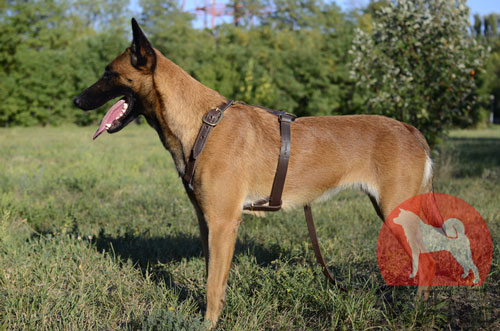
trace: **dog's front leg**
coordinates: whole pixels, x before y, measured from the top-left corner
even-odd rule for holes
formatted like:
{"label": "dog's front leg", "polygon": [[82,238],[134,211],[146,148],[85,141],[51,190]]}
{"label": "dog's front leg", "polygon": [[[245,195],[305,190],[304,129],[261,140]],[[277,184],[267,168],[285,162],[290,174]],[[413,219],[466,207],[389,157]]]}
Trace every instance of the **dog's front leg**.
{"label": "dog's front leg", "polygon": [[209,259],[208,238],[209,231],[208,228],[206,221],[202,213],[201,212],[196,216],[198,216],[198,220],[200,233],[200,236],[202,244],[202,250],[205,258],[206,266],[206,273],[208,274]]}
{"label": "dog's front leg", "polygon": [[240,222],[240,219],[217,219],[215,220],[209,219],[209,232],[208,236],[209,250],[209,266],[207,284],[207,307],[205,319],[210,320],[212,327],[214,327],[225,302],[225,295],[227,280],[232,259],[234,254],[235,242]]}
{"label": "dog's front leg", "polygon": [[208,263],[209,259],[208,242],[208,228],[205,217],[196,198],[194,193],[189,189],[186,183],[184,183],[186,191],[191,202],[196,212],[200,231],[200,237],[202,244],[202,249],[206,264],[206,273],[208,273]]}
{"label": "dog's front leg", "polygon": [[412,249],[412,272],[409,277],[409,278],[413,278],[417,275],[418,271],[418,267],[419,261],[420,251],[418,247],[411,247]]}

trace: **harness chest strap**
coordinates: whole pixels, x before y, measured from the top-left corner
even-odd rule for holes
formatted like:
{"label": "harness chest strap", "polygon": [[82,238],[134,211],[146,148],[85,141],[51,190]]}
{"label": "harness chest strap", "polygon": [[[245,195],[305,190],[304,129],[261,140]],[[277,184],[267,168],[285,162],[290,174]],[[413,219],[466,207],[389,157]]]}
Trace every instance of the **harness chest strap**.
{"label": "harness chest strap", "polygon": [[232,100],[228,100],[228,102],[222,106],[211,110],[206,114],[202,118],[203,123],[194,144],[190,157],[188,161],[183,179],[184,182],[191,191],[193,191],[192,182],[196,168],[198,156],[200,155],[203,150],[207,140],[212,130],[222,119],[224,115],[224,111],[231,107],[235,102]]}
{"label": "harness chest strap", "polygon": [[[276,111],[263,107],[259,107],[277,116],[280,124],[281,140],[281,145],[279,159],[270,197],[243,206],[243,210],[260,211],[277,211],[281,209],[282,203],[281,199],[286,177],[290,155],[291,133],[290,126],[296,116],[282,111]],[[198,156],[201,154],[211,131],[222,119],[225,111],[234,104],[234,100],[229,100],[225,105],[209,111],[203,118],[203,123],[197,137],[187,164],[185,173],[183,177],[183,181],[187,189],[189,196],[194,198],[194,194],[192,182],[196,168]],[[347,290],[337,283],[329,271],[321,252],[315,228],[310,205],[304,205],[304,211],[310,237],[317,261],[322,267],[323,275],[334,285],[343,291]]]}

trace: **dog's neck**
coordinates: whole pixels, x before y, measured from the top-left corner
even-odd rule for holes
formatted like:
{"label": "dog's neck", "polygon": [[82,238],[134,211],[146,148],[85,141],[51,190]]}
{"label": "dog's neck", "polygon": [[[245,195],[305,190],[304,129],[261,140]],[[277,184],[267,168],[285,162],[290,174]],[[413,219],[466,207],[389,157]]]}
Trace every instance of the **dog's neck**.
{"label": "dog's neck", "polygon": [[196,80],[178,66],[156,51],[157,57],[157,64],[153,80],[153,90],[155,95],[150,99],[154,100],[152,107],[154,118],[148,118],[148,122],[156,129],[165,147],[171,152],[179,174],[184,174],[186,164],[201,126],[203,115],[212,109],[226,102],[226,98],[215,91],[205,86]]}

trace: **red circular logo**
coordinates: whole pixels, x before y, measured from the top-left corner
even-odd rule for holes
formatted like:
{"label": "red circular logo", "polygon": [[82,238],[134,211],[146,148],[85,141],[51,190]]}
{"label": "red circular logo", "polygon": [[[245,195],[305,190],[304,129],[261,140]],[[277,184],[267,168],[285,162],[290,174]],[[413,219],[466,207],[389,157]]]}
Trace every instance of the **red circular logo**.
{"label": "red circular logo", "polygon": [[492,258],[492,242],[489,230],[480,214],[470,205],[461,199],[447,194],[435,193],[429,193],[416,196],[404,202],[391,212],[382,227],[379,235],[377,247],[377,258],[380,270],[385,281],[389,285],[473,286],[482,284],[490,270]]}

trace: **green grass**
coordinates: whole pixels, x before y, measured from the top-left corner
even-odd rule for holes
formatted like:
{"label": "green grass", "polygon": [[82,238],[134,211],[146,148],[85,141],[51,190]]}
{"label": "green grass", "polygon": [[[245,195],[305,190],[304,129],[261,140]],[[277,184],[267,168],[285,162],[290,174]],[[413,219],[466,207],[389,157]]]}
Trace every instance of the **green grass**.
{"label": "green grass", "polygon": [[[164,150],[153,130],[146,126],[129,126],[121,133],[91,141],[92,128],[26,128],[0,129],[0,329],[134,329],[205,329],[202,319],[205,307],[204,266],[195,215],[176,173],[169,153]],[[485,219],[492,233],[494,249],[492,268],[484,285],[473,288],[442,287],[434,290],[428,303],[419,304],[414,301],[415,288],[400,287],[385,288],[376,261],[377,238],[381,225],[367,197],[356,191],[343,192],[326,203],[314,207],[320,241],[331,270],[349,290],[347,295],[329,287],[315,261],[301,211],[268,214],[265,218],[245,217],[240,229],[234,262],[230,273],[227,300],[218,328],[226,330],[273,329],[358,329],[500,328],[499,228],[500,224],[500,129],[496,127],[481,131],[456,131],[435,151],[436,173],[436,191],[456,195],[473,205]]]}

